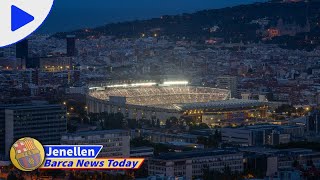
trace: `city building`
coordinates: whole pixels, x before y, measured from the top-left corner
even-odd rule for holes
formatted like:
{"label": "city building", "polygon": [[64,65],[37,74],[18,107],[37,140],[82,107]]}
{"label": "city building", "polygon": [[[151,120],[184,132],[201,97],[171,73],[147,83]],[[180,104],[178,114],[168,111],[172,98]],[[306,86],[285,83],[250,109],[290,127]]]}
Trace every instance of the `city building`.
{"label": "city building", "polygon": [[293,126],[270,125],[256,125],[254,126],[250,126],[235,128],[221,128],[222,140],[223,142],[236,144],[244,146],[255,146],[270,145],[274,145],[286,143],[290,142],[293,138],[300,138],[304,136],[304,126]]}
{"label": "city building", "polygon": [[301,171],[295,170],[282,170],[277,172],[277,176],[275,177],[273,177],[271,178],[276,180],[278,178],[279,180],[286,179],[295,180],[299,180],[303,179],[303,173]]}
{"label": "city building", "polygon": [[87,92],[87,88],[84,86],[72,86],[74,87],[69,87],[65,89],[65,93],[68,94],[80,94],[85,95]]}
{"label": "city building", "polygon": [[173,142],[190,143],[197,143],[198,139],[198,137],[197,135],[187,134],[176,134],[164,132],[150,131],[144,131],[143,134],[149,141],[156,143],[166,143]]}
{"label": "city building", "polygon": [[67,55],[68,57],[72,57],[76,55],[76,39],[75,35],[67,35],[66,39],[67,43]]}
{"label": "city building", "polygon": [[296,170],[300,168],[306,170],[313,166],[319,169],[320,165],[320,153],[309,149],[298,148],[288,149],[275,149],[260,147],[249,147],[247,148],[240,148],[239,150],[244,153],[244,166],[249,169],[257,169],[261,170],[261,172],[265,173],[265,176],[270,177],[276,177],[279,173],[279,172]]}
{"label": "city building", "polygon": [[20,71],[17,79],[15,80],[18,81],[20,83],[28,83],[36,85],[40,84],[39,83],[39,73],[37,69],[25,69],[27,70],[22,70]]}
{"label": "city building", "polygon": [[129,132],[125,130],[105,130],[103,131],[91,131],[72,133],[63,134],[61,138],[61,144],[70,145],[103,145],[103,148],[99,154],[98,157],[130,157],[130,139]]}
{"label": "city building", "polygon": [[15,45],[11,45],[9,46],[8,46],[0,48],[0,56],[1,58],[10,59],[16,58],[16,47]]}
{"label": "city building", "polygon": [[309,114],[306,119],[306,128],[308,133],[317,134],[319,134],[320,132],[320,112],[317,110],[314,111],[309,113]]}
{"label": "city building", "polygon": [[130,157],[140,157],[144,158],[151,157],[154,155],[154,148],[152,147],[134,147],[136,148],[131,148],[130,151]]}
{"label": "city building", "polygon": [[190,180],[198,177],[202,177],[204,169],[207,168],[211,171],[218,171],[222,172],[225,167],[229,167],[232,172],[243,172],[243,154],[235,150],[206,150],[202,150],[192,151],[177,153],[167,153],[150,159],[148,163],[148,172],[150,176],[155,175],[163,175],[167,177],[180,177]]}
{"label": "city building", "polygon": [[42,104],[26,104],[4,105],[0,106],[0,147],[0,154],[5,154],[4,159],[9,157],[9,151],[13,143],[20,138],[27,137],[32,137],[38,140],[43,144],[60,144],[61,134],[65,133],[67,129],[66,110],[64,106],[58,105]]}
{"label": "city building", "polygon": [[25,59],[27,60],[29,56],[29,44],[27,39],[25,39],[21,41],[16,44],[16,58]]}
{"label": "city building", "polygon": [[235,98],[238,97],[238,93],[237,88],[238,85],[237,78],[236,76],[232,76],[227,75],[223,76],[219,76],[216,81],[217,88],[226,89],[230,90],[231,92],[231,97]]}
{"label": "city building", "polygon": [[72,58],[70,57],[43,57],[45,58],[40,58],[40,69],[41,71],[52,72],[57,72],[69,70],[72,70]]}
{"label": "city building", "polygon": [[3,70],[7,71],[12,70],[16,70],[25,69],[25,59],[9,58],[5,58],[1,57],[1,51],[0,53],[0,69]]}
{"label": "city building", "polygon": [[286,144],[290,142],[291,140],[290,134],[282,134],[279,132],[273,131],[275,132],[272,132],[269,136],[269,142],[267,142],[271,145],[275,145]]}
{"label": "city building", "polygon": [[179,152],[185,151],[187,149],[205,149],[205,146],[202,144],[194,143],[190,143],[173,141],[173,142],[160,143],[163,144],[170,148],[172,151]]}

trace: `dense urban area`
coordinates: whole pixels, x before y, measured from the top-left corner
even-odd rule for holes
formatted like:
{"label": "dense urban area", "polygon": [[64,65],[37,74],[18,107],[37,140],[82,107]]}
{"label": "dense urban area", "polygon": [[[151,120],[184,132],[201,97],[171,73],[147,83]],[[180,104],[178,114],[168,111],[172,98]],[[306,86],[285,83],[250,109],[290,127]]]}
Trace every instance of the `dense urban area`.
{"label": "dense urban area", "polygon": [[[0,178],[17,179],[48,178],[55,179],[177,179],[181,180],[202,179],[318,179],[320,175],[320,16],[320,2],[314,1],[282,0],[234,7],[173,16],[163,16],[149,20],[111,24],[93,29],[84,29],[72,32],[64,32],[53,35],[34,35],[14,45],[0,49]],[[37,138],[42,144],[53,144],[75,145],[79,144],[104,145],[99,157],[142,157],[146,160],[139,170],[121,171],[88,170],[84,171],[58,170],[52,171],[38,170],[31,173],[23,173],[13,168],[9,160],[9,149],[14,141],[25,136]]]}

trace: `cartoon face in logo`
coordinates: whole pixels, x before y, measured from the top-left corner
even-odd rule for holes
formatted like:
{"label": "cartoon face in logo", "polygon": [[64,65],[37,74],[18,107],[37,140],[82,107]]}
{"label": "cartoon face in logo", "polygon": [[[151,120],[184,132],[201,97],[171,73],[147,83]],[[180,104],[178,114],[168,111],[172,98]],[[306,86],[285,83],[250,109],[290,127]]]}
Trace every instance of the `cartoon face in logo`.
{"label": "cartoon face in logo", "polygon": [[41,166],[44,160],[44,149],[42,145],[36,140],[32,138],[24,138],[17,140],[12,146],[10,152],[10,157],[12,162],[15,167],[23,171],[32,171],[36,169]]}

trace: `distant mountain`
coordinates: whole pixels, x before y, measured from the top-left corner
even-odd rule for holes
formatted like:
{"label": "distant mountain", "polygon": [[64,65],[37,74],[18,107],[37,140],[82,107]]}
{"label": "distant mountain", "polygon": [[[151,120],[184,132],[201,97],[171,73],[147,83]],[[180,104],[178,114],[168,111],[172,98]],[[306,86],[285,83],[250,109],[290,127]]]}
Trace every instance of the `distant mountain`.
{"label": "distant mountain", "polygon": [[[292,46],[292,48],[299,48],[300,45],[305,43],[310,44],[314,47],[319,44],[318,39],[320,40],[319,36],[320,10],[320,2],[316,1],[302,2],[285,2],[278,2],[258,3],[214,10],[207,10],[201,11],[191,14],[185,14],[170,16],[165,16],[148,20],[126,22],[110,24],[92,29],[83,29],[78,31],[58,33],[53,36],[63,38],[68,34],[74,34],[80,38],[92,36],[109,36],[134,38],[144,36],[166,36],[171,38],[180,39],[182,38],[202,42],[209,39],[216,38],[222,39],[226,42],[257,42],[263,40],[266,42],[282,44],[284,46]],[[273,34],[268,34],[271,29]]]}
{"label": "distant mountain", "polygon": [[42,34],[71,31],[86,28],[91,28],[110,23],[137,20],[144,20],[160,16],[165,14],[172,15],[183,13],[191,13],[205,9],[216,9],[226,7],[235,6],[241,4],[250,4],[256,2],[265,2],[268,0],[192,0],[90,0],[63,0],[59,1],[55,1],[54,5],[50,14],[42,26],[35,33]]}

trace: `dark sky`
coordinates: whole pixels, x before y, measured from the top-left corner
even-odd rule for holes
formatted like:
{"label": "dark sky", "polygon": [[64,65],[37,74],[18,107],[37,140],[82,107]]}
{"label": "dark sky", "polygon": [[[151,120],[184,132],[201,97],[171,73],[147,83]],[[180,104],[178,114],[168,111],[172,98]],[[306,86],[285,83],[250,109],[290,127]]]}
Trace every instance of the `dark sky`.
{"label": "dark sky", "polygon": [[205,9],[211,9],[250,3],[265,0],[55,0],[54,6],[48,18],[38,32],[43,33],[51,33],[59,31],[65,31],[87,27],[94,27],[112,22],[116,22],[139,19],[146,19],[163,15],[178,14],[186,12],[192,12]]}

